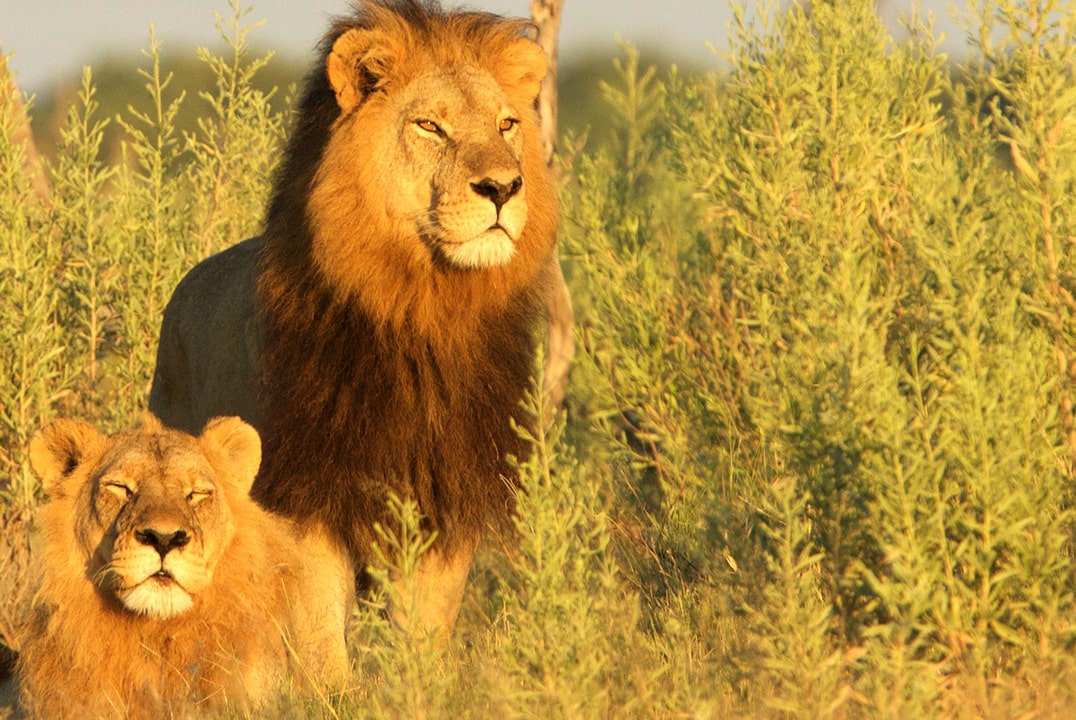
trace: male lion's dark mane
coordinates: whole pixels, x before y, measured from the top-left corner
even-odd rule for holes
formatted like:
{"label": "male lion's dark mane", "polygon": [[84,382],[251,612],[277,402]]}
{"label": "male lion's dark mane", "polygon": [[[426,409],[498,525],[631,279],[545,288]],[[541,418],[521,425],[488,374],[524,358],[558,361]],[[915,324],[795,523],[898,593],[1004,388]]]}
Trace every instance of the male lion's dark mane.
{"label": "male lion's dark mane", "polygon": [[[402,326],[377,320],[353,298],[335,288],[313,259],[314,219],[307,204],[340,110],[324,73],[324,60],[338,36],[370,20],[360,7],[355,15],[336,24],[322,45],[322,61],[308,77],[295,127],[275,183],[267,215],[257,288],[264,338],[262,362],[265,421],[262,431],[265,461],[252,493],[263,505],[301,520],[317,520],[340,535],[352,558],[367,558],[375,522],[393,527],[385,512],[388,492],[414,498],[443,544],[472,543],[486,526],[502,524],[511,514],[515,473],[505,455],[525,456],[529,450],[510,423],[532,424],[519,404],[532,376],[535,347],[532,332],[541,307],[535,280],[521,285],[491,280],[501,268],[467,271],[435,263],[432,280],[416,278],[441,300],[443,326],[452,332],[424,333],[408,322]],[[447,15],[432,4],[382,1],[420,33],[435,33]],[[334,241],[354,244],[356,253],[363,253],[363,227],[343,227],[333,233]],[[467,12],[470,31],[480,40],[483,29],[502,22],[493,16]],[[406,299],[386,297],[379,302],[400,303]]]}

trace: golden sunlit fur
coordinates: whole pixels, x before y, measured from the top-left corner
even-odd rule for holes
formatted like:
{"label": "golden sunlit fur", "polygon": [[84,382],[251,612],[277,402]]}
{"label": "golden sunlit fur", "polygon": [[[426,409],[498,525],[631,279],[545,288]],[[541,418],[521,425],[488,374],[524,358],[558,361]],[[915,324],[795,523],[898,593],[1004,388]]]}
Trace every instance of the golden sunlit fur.
{"label": "golden sunlit fur", "polygon": [[212,420],[199,438],[165,428],[148,414],[140,428],[108,437],[82,421],[58,420],[32,439],[30,461],[50,497],[39,517],[43,535],[42,580],[18,663],[23,704],[33,717],[154,718],[184,716],[193,710],[231,708],[249,710],[278,694],[291,664],[313,674],[327,670],[330,659],[323,656],[305,621],[292,613],[304,594],[318,592],[314,569],[306,568],[293,523],[260,509],[248,495],[260,458],[260,441],[254,429],[234,417]]}
{"label": "golden sunlit fur", "polygon": [[422,628],[452,628],[475,545],[488,526],[506,527],[514,502],[515,467],[506,456],[524,457],[530,450],[512,426],[534,423],[519,406],[534,371],[535,333],[546,303],[564,290],[555,255],[556,203],[541,144],[535,101],[546,66],[543,51],[527,37],[527,24],[482,13],[448,12],[420,0],[365,0],[327,34],[320,61],[308,78],[292,138],[276,179],[263,237],[243,243],[198,265],[180,284],[165,314],[150,407],[165,423],[190,430],[214,414],[240,414],[262,431],[267,459],[252,491],[257,500],[326,538],[329,552],[341,553],[359,575],[368,561],[375,525],[393,528],[386,501],[390,493],[415,500],[437,540],[421,571],[413,609]]}

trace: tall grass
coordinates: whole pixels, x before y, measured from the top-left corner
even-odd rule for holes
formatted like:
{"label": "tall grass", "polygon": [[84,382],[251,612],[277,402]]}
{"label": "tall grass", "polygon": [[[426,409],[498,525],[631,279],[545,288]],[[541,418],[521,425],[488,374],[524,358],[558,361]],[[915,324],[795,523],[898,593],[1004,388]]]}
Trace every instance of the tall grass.
{"label": "tall grass", "polygon": [[[891,39],[865,0],[737,12],[727,76],[658,78],[626,47],[614,81],[599,89],[615,139],[599,153],[568,137],[561,248],[580,325],[566,419],[531,438],[515,532],[481,547],[454,644],[447,649],[406,643],[382,617],[378,595],[356,612],[352,644],[357,662],[350,689],[338,699],[286,700],[291,711],[316,717],[1066,718],[1076,712],[1073,501],[1076,460],[1076,273],[1076,77],[1076,8],[1071,3],[982,0],[966,14],[970,53],[958,63],[940,56],[933,30],[912,18],[907,40]],[[233,3],[233,16],[219,24],[230,49],[221,57],[200,53],[218,78],[216,91],[197,99],[174,91],[152,40],[143,70],[147,91],[119,118],[99,118],[89,72],[67,122],[47,199],[36,196],[9,97],[0,101],[0,456],[10,552],[4,587],[23,587],[22,532],[39,496],[23,456],[27,437],[54,414],[78,414],[109,428],[132,424],[145,400],[161,309],[181,274],[200,258],[256,232],[286,118],[273,114],[250,80],[268,59],[250,56],[244,8]],[[399,505],[404,536],[386,541],[385,569],[404,573],[425,541],[408,505]],[[125,161],[106,165],[96,152],[105,123],[119,123],[129,132]],[[197,133],[183,137],[172,126],[176,106],[193,101],[205,108]],[[9,640],[19,604],[11,595],[0,628]]]}

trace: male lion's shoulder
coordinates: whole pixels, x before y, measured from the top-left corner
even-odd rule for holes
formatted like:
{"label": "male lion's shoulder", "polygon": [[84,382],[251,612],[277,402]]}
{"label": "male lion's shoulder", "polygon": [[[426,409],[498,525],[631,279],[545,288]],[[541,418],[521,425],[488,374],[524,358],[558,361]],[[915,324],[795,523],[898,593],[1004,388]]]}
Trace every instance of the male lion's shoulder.
{"label": "male lion's shoulder", "polygon": [[257,236],[238,243],[199,262],[181,281],[177,287],[205,288],[210,285],[220,285],[226,288],[241,288],[244,284],[253,285],[258,255],[262,245],[262,238]]}
{"label": "male lion's shoulder", "polygon": [[255,306],[255,286],[262,240],[256,236],[200,262],[182,279],[166,307],[162,321],[155,373],[148,408],[167,425],[191,433],[197,433],[208,418],[235,414],[258,429],[261,425],[261,413],[257,400],[257,385],[259,380],[260,328]]}

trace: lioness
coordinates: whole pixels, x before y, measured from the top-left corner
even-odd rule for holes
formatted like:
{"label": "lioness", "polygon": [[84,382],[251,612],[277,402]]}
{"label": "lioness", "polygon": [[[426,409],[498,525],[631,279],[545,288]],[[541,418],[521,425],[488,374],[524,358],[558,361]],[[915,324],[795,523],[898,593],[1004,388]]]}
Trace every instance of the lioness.
{"label": "lioness", "polygon": [[140,428],[108,437],[80,421],[58,420],[37,434],[30,444],[30,460],[49,497],[39,518],[43,535],[42,580],[17,666],[24,706],[34,717],[153,718],[184,715],[193,709],[236,708],[247,711],[276,696],[291,667],[300,679],[340,681],[347,659],[335,655],[335,638],[326,641],[317,619],[295,609],[338,569],[303,554],[292,522],[260,509],[248,495],[260,461],[260,440],[253,428],[234,417],[212,420],[198,438],[165,427],[147,413]]}

